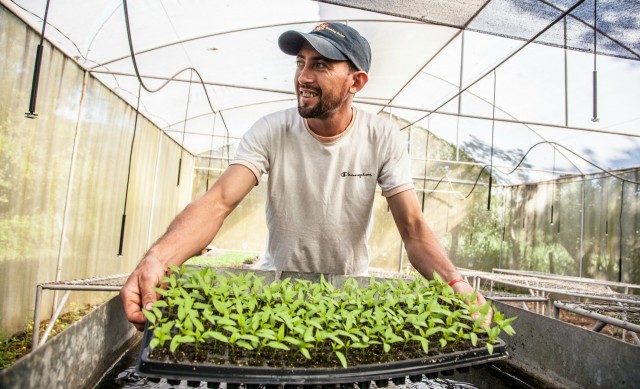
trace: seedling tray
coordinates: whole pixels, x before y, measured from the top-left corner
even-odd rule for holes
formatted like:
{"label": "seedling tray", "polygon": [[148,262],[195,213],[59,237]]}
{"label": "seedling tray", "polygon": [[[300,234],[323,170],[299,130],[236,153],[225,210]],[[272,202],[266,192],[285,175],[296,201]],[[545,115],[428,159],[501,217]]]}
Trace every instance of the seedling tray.
{"label": "seedling tray", "polygon": [[286,368],[224,365],[205,363],[178,363],[149,359],[151,349],[149,345],[154,333],[147,328],[144,335],[136,368],[136,374],[155,380],[164,378],[170,381],[184,380],[197,383],[204,381],[212,384],[219,383],[251,385],[255,384],[270,385],[327,385],[359,383],[361,385],[373,381],[385,381],[390,379],[404,383],[405,377],[409,377],[412,381],[421,379],[422,374],[432,378],[441,373],[446,374],[455,370],[464,370],[471,367],[479,367],[508,357],[505,344],[500,338],[494,345],[492,354],[484,347],[415,359],[378,364],[362,365],[344,368],[340,367],[324,368]]}

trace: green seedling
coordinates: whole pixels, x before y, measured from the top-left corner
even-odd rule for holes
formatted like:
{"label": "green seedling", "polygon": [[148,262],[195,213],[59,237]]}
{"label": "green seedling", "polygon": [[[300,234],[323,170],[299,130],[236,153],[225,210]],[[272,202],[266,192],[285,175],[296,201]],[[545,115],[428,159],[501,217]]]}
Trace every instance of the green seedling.
{"label": "green seedling", "polygon": [[507,318],[495,309],[492,326],[484,327],[483,322],[491,307],[490,302],[480,307],[466,302],[475,300],[475,295],[458,295],[436,274],[433,281],[418,278],[411,280],[387,280],[381,282],[371,277],[368,287],[361,287],[355,279],[348,279],[341,288],[336,288],[321,275],[319,282],[285,279],[267,284],[253,273],[218,273],[213,269],[203,269],[170,267],[171,273],[161,281],[161,286],[156,289],[162,298],[150,311],[142,310],[153,331],[151,349],[168,347],[171,352],[198,350],[206,343],[229,348],[232,355],[239,349],[260,354],[269,349],[273,358],[280,353],[300,353],[307,359],[314,359],[314,353],[330,359],[333,354],[345,368],[352,353],[359,352],[362,357],[370,347],[388,354],[396,346],[401,353],[406,349],[421,350],[427,355],[435,346],[445,347],[463,342],[476,346],[481,342],[491,353],[500,333],[515,334],[511,324],[515,318]]}

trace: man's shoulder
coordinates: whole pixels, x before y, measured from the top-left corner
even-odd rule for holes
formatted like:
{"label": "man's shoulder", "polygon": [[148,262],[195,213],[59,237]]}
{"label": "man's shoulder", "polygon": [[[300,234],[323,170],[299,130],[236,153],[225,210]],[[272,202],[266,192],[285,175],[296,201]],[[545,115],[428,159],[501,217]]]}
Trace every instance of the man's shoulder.
{"label": "man's shoulder", "polygon": [[397,125],[387,117],[375,114],[371,112],[360,109],[359,108],[357,112],[358,118],[358,124],[356,125],[366,128],[370,133],[377,134],[377,136],[387,136],[399,130],[398,129]]}
{"label": "man's shoulder", "polygon": [[297,126],[303,125],[296,108],[289,108],[265,114],[258,119],[248,131],[246,135],[250,134],[253,136],[260,135],[265,136],[268,134],[272,136],[282,132],[286,132]]}

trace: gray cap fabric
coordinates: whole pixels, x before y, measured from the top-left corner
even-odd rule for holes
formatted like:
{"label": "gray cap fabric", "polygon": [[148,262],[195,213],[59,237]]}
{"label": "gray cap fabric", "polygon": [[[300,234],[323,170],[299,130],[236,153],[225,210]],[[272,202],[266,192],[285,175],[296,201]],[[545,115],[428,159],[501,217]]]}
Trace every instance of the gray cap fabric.
{"label": "gray cap fabric", "polygon": [[356,30],[346,24],[338,23],[325,23],[318,24],[310,33],[304,33],[297,31],[286,31],[279,38],[278,43],[281,50],[285,53],[291,55],[297,55],[302,46],[307,42],[321,55],[326,58],[334,60],[348,60],[352,62],[357,69],[368,72],[371,64],[371,51],[370,46],[366,39],[359,34]]}

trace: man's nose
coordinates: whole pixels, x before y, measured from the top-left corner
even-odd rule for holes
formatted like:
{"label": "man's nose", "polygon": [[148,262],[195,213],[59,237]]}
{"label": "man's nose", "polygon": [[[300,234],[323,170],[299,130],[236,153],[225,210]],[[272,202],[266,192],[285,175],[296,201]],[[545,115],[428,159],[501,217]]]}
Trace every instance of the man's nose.
{"label": "man's nose", "polygon": [[300,84],[304,84],[309,83],[313,81],[312,74],[313,73],[309,70],[307,66],[303,66],[305,67],[302,67],[298,70],[297,79]]}

